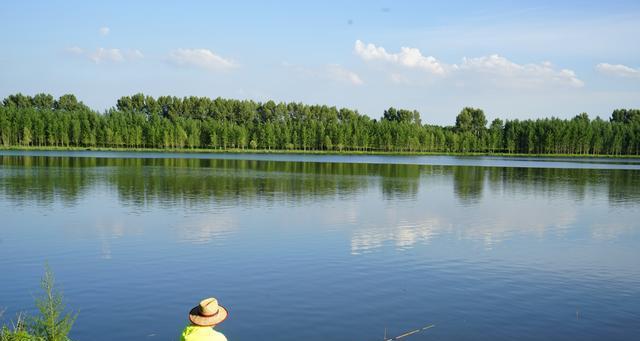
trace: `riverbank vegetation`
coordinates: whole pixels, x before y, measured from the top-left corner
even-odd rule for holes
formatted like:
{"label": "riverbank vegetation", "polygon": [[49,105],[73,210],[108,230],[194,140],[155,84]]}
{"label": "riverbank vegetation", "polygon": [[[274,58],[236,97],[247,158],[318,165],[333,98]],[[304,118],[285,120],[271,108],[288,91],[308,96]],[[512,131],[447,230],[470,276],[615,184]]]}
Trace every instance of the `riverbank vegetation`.
{"label": "riverbank vegetation", "polygon": [[16,93],[4,99],[0,108],[0,145],[4,147],[31,147],[190,150],[207,149],[211,150],[324,151],[423,153],[484,153],[572,155],[640,155],[640,109],[616,109],[607,121],[597,117],[592,119],[584,112],[571,119],[548,118],[531,120],[493,120],[489,125],[483,110],[475,108],[463,108],[456,118],[455,125],[446,127],[424,124],[418,111],[392,108],[385,110],[381,119],[374,119],[350,109],[292,103],[259,102],[218,98],[161,96],[157,99],[140,94],[120,98],[114,107],[103,113],[90,109],[72,95],[64,95],[57,99],[47,94],[38,94],[32,97]]}
{"label": "riverbank vegetation", "polygon": [[69,341],[68,335],[77,315],[66,311],[62,293],[55,286],[55,279],[51,270],[47,268],[44,275],[41,280],[41,287],[43,291],[43,295],[35,300],[39,314],[35,316],[29,316],[21,313],[10,324],[10,326],[4,325],[0,328],[0,341]]}

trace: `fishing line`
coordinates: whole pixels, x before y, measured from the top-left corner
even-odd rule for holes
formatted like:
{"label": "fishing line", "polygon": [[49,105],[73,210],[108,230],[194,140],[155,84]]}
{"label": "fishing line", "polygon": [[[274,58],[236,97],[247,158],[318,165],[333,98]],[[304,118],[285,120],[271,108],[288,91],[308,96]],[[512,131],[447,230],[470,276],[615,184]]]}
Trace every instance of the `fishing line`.
{"label": "fishing line", "polygon": [[390,338],[386,338],[386,328],[385,331],[385,337],[383,341],[390,341],[399,340],[405,337],[424,331],[435,327],[435,324],[430,324],[418,329],[411,330],[397,336]]}

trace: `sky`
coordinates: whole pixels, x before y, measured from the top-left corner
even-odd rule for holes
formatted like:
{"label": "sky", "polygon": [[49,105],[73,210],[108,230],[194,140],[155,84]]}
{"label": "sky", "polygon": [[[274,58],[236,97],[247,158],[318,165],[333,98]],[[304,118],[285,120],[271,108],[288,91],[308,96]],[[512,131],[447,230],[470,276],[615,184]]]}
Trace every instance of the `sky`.
{"label": "sky", "polygon": [[142,92],[148,95],[199,96],[299,102],[351,108],[377,119],[385,109],[390,106],[420,111],[423,123],[453,125],[457,114],[464,106],[481,107],[489,118],[518,119],[549,117],[570,118],[582,112],[607,119],[615,108],[640,108],[640,1],[370,1],[46,1],[1,1],[0,6],[0,95],[50,93],[56,96],[71,92],[92,108],[102,111],[114,106],[118,97]]}

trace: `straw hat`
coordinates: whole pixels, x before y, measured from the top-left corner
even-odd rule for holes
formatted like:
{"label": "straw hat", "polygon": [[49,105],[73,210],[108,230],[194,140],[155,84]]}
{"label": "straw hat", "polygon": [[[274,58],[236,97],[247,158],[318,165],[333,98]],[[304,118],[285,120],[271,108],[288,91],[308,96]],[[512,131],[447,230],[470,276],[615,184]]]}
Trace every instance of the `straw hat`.
{"label": "straw hat", "polygon": [[189,314],[189,318],[192,323],[199,326],[212,326],[220,323],[228,317],[228,313],[227,309],[219,305],[217,299],[213,298],[208,298],[201,301],[198,306],[192,308]]}

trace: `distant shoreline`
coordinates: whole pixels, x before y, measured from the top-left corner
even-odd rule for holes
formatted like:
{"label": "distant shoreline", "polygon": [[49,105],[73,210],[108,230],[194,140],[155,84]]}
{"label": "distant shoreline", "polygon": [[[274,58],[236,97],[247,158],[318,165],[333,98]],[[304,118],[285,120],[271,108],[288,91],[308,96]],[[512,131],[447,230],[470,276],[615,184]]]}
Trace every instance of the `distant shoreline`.
{"label": "distant shoreline", "polygon": [[563,158],[591,158],[628,159],[640,159],[640,155],[611,155],[589,154],[537,154],[515,153],[469,152],[462,153],[458,152],[405,152],[383,151],[354,151],[350,150],[344,151],[308,150],[256,149],[240,149],[230,148],[226,149],[188,148],[170,148],[166,149],[154,148],[122,148],[100,147],[62,147],[42,146],[38,147],[31,146],[27,147],[23,146],[0,146],[0,151],[86,151],[109,152],[145,152],[168,153],[219,154],[295,154],[318,155],[367,155],[390,156],[450,156],[469,157],[478,156],[501,157]]}

